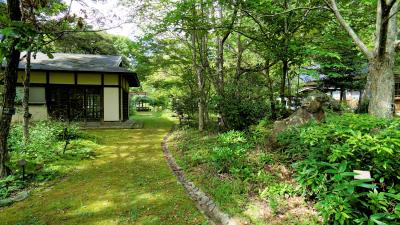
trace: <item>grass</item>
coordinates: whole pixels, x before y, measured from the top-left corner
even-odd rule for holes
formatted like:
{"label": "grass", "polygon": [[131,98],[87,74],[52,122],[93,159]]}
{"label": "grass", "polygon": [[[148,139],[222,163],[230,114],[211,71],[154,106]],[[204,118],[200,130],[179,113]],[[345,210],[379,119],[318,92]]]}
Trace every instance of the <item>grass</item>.
{"label": "grass", "polygon": [[[220,179],[217,175],[213,168],[208,165],[206,161],[209,156],[209,149],[211,149],[217,145],[215,135],[204,135],[191,129],[186,132],[176,131],[170,141],[170,149],[176,159],[178,164],[186,171],[187,176],[207,193],[211,194],[213,198],[223,210],[232,215],[242,212],[246,199],[246,194],[245,185],[242,181],[235,179]],[[181,138],[185,139],[184,142]],[[184,147],[186,151],[182,149]]]}
{"label": "grass", "polygon": [[187,177],[199,187],[211,196],[222,210],[228,213],[232,216],[241,218],[251,224],[259,225],[264,224],[318,224],[318,218],[312,208],[308,207],[304,200],[297,192],[294,187],[296,186],[294,182],[290,177],[289,169],[280,162],[280,156],[263,146],[251,149],[243,160],[246,166],[241,172],[218,172],[212,160],[212,152],[219,144],[217,134],[213,133],[201,133],[192,128],[184,128],[176,131],[170,141],[169,145],[170,149],[178,163],[185,171]]}
{"label": "grass", "polygon": [[160,114],[146,113],[139,113],[133,118],[144,122],[144,128],[133,130],[97,130],[88,132],[98,137],[101,145],[96,151],[97,157],[93,160],[85,160],[78,164],[71,174],[62,179],[56,179],[52,184],[33,191],[31,195],[27,200],[15,204],[10,207],[0,209],[0,223],[5,224],[105,224],[109,225],[117,224],[201,224],[206,220],[188,197],[171,172],[164,159],[160,144],[163,137],[172,126],[172,122]]}

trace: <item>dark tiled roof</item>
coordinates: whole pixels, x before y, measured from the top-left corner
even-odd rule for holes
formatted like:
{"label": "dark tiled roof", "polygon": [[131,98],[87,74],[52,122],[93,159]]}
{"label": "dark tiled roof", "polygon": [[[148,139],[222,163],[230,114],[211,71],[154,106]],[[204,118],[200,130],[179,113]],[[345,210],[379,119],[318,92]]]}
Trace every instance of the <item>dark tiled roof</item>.
{"label": "dark tiled roof", "polygon": [[[37,53],[35,59],[32,55],[31,64],[31,70],[52,71],[62,71],[85,72],[115,73],[120,73],[125,74],[125,78],[128,80],[129,86],[134,87],[140,87],[140,82],[136,73],[129,70],[125,68],[121,67],[122,60],[122,56],[102,55],[81,54],[59,53],[53,53],[54,58],[50,58],[45,54],[41,53]],[[21,55],[22,59],[19,64],[19,69],[24,70],[26,63],[26,53],[22,51]],[[4,61],[3,64],[4,67]]]}
{"label": "dark tiled roof", "polygon": [[[41,70],[62,71],[103,72],[131,73],[134,73],[120,66],[122,60],[122,56],[100,55],[80,54],[58,53],[53,53],[54,58],[50,58],[45,54],[41,53],[37,53],[36,58],[32,57],[31,64],[32,70]],[[25,69],[26,60],[25,58],[20,62],[19,67],[21,69]],[[21,56],[25,56],[25,53],[22,53]]]}

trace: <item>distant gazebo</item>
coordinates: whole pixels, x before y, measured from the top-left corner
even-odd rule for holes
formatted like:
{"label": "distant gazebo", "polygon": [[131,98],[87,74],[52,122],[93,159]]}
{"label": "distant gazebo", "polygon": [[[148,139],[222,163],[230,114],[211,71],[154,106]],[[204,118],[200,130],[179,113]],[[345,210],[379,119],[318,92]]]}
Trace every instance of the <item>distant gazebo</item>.
{"label": "distant gazebo", "polygon": [[147,94],[146,92],[130,92],[130,96],[132,100],[133,98],[135,102],[135,105],[136,111],[151,111],[150,102],[151,104],[151,99]]}

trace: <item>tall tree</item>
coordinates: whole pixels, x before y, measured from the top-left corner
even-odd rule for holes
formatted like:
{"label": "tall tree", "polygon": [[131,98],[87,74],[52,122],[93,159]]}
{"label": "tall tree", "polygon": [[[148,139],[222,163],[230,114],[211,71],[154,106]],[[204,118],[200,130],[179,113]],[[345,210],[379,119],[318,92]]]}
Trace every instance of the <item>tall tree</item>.
{"label": "tall tree", "polygon": [[[224,17],[224,10],[230,6],[230,3],[225,3],[221,1],[216,1],[213,7],[214,11],[213,13],[214,27],[224,27],[221,25],[228,23],[226,29],[220,29],[220,32],[216,32],[215,37],[216,35],[215,41],[216,45],[215,47],[216,51],[215,64],[215,76],[213,76],[214,84],[217,93],[220,99],[225,99],[225,71],[224,64],[225,60],[224,56],[225,48],[225,44],[233,31],[234,24],[238,19],[238,9],[240,6],[241,1],[237,0],[232,3],[233,11],[228,20]],[[218,108],[220,119],[220,126],[223,128],[228,127],[227,121],[225,117],[225,112],[223,109],[223,104],[218,104]]]}
{"label": "tall tree", "polygon": [[[19,40],[19,35],[13,36],[8,36],[4,41],[8,42],[6,47],[1,49],[4,51],[5,55],[6,62],[4,74],[4,91],[3,98],[2,111],[0,121],[0,178],[7,176],[10,172],[7,166],[8,159],[9,159],[7,143],[7,138],[9,133],[12,116],[15,112],[15,103],[14,103],[16,92],[16,84],[17,80],[18,68],[20,56],[20,52],[17,47]],[[20,0],[7,0],[8,18],[11,26],[9,27],[10,31],[18,25],[22,18],[20,4]]]}
{"label": "tall tree", "polygon": [[342,15],[337,5],[336,0],[326,0],[325,2],[332,11],[340,25],[345,29],[351,38],[368,60],[369,64],[369,71],[366,88],[366,94],[365,96],[369,102],[368,112],[372,115],[384,118],[391,118],[393,114],[394,86],[394,67],[396,51],[400,47],[400,43],[397,39],[398,32],[397,23],[397,17],[399,5],[398,0],[378,0],[377,3],[375,33],[375,41],[374,39],[373,49],[369,49],[368,47],[345,19]]}

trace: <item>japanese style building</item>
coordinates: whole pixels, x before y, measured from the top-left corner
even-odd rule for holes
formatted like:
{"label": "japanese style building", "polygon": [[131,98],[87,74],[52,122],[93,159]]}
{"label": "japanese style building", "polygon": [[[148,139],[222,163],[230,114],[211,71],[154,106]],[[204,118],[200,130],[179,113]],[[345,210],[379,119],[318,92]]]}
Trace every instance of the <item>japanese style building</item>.
{"label": "japanese style building", "polygon": [[[31,75],[30,96],[29,100],[32,116],[32,120],[41,120],[50,118],[66,121],[91,122],[121,122],[129,119],[129,87],[137,87],[140,85],[137,74],[127,69],[122,67],[122,56],[97,55],[75,54],[55,53],[51,59],[46,54],[38,53],[31,61]],[[22,82],[25,75],[25,67],[26,61],[22,61],[19,65],[18,83],[17,94],[22,92]],[[23,116],[18,112],[13,120],[20,120]]]}

